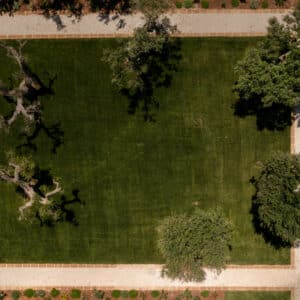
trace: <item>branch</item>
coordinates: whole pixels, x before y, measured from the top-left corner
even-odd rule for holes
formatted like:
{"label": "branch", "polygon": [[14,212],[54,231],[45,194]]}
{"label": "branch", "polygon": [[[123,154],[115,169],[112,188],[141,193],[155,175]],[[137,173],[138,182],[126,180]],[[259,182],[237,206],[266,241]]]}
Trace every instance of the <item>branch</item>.
{"label": "branch", "polygon": [[40,203],[45,204],[49,204],[50,202],[50,200],[48,198],[62,191],[62,189],[58,181],[54,180],[53,181],[53,182],[55,186],[54,190],[50,191],[51,192],[46,193],[44,197],[42,197]]}

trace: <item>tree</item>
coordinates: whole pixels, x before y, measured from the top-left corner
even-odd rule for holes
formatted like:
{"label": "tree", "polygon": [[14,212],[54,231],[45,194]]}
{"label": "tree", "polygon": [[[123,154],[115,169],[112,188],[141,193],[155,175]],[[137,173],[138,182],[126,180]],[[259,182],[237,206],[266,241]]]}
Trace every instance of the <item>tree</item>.
{"label": "tree", "polygon": [[9,13],[11,15],[16,11],[19,9],[20,1],[18,0],[1,0],[0,3],[0,16],[3,13]]}
{"label": "tree", "polygon": [[6,156],[6,163],[0,167],[0,180],[15,185],[18,191],[20,191],[25,203],[19,207],[19,220],[25,220],[33,223],[36,217],[42,223],[50,224],[63,219],[64,215],[60,201],[54,196],[62,192],[62,189],[58,179],[51,176],[49,172],[41,172],[30,158],[19,156],[12,152],[8,152]]}
{"label": "tree", "polygon": [[260,175],[256,178],[254,182],[256,189],[256,193],[253,199],[253,205],[254,221],[259,231],[263,233],[268,240],[277,245],[291,245],[300,235],[300,156],[281,152],[274,152],[268,159],[260,164]]}
{"label": "tree", "polygon": [[111,51],[107,51],[104,55],[104,61],[110,65],[112,72],[112,83],[120,93],[126,96],[130,99],[129,111],[134,113],[140,102],[143,102],[143,109],[146,119],[152,119],[150,108],[153,106],[158,107],[158,101],[153,97],[154,87],[167,86],[170,84],[173,70],[177,70],[177,64],[180,57],[179,52],[179,46],[176,41],[170,39],[170,34],[176,30],[176,27],[171,25],[168,18],[159,19],[156,15],[149,15],[146,19],[145,25],[135,30],[132,38],[125,42],[118,49]]}
{"label": "tree", "polygon": [[[258,114],[263,110],[266,114],[274,112],[273,124],[275,129],[281,129],[290,123],[290,114],[292,108],[300,103],[300,34],[299,30],[300,20],[299,16],[300,6],[298,6],[294,13],[285,17],[283,25],[275,18],[270,19],[267,37],[263,41],[259,43],[257,48],[248,50],[243,60],[236,65],[235,70],[238,79],[234,86],[234,90],[238,96],[239,101],[235,110],[242,115],[253,114]],[[284,114],[285,120],[277,117],[279,112]],[[243,107],[244,113],[240,112]]]}
{"label": "tree", "polygon": [[178,278],[185,281],[201,281],[205,279],[205,271],[201,268],[206,266],[220,271],[225,265],[229,261],[230,255],[229,245],[231,241],[233,228],[231,222],[225,218],[219,209],[205,211],[201,210],[197,210],[191,215],[185,214],[167,217],[160,224],[158,228],[158,247],[166,262],[164,273],[171,278]]}

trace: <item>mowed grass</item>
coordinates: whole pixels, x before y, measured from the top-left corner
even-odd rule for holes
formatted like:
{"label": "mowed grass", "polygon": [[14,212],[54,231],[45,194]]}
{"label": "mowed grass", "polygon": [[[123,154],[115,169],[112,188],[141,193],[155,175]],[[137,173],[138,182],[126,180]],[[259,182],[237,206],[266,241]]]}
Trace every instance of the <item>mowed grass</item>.
{"label": "mowed grass", "polygon": [[291,298],[291,293],[288,291],[279,292],[279,291],[274,292],[268,291],[267,292],[257,291],[233,292],[229,291],[231,292],[226,292],[225,299],[226,300],[277,300],[290,300]]}
{"label": "mowed grass", "polygon": [[[267,157],[272,150],[289,151],[289,130],[281,132],[257,131],[254,116],[243,119],[235,116],[231,107],[235,100],[231,90],[234,80],[233,67],[247,49],[257,43],[257,39],[237,39],[229,38],[199,39],[182,39],[182,61],[170,87],[156,92],[161,105],[156,114],[156,122],[144,122],[140,113],[133,116],[127,114],[127,100],[111,88],[109,67],[101,61],[102,53],[105,48],[116,48],[117,40],[83,40],[29,41],[24,50],[33,69],[45,79],[49,75],[58,77],[53,86],[56,95],[43,99],[45,118],[48,124],[59,123],[64,133],[64,143],[55,154],[51,153],[51,143],[44,133],[37,139],[37,151],[32,154],[42,168],[50,168],[63,182],[65,195],[69,198],[73,189],[78,189],[83,205],[73,204],[79,225],[59,224],[53,228],[25,224],[18,221],[17,208],[20,203],[12,186],[0,182],[1,201],[0,220],[0,261],[5,262],[61,262],[96,263],[161,263],[162,259],[156,248],[156,227],[159,220],[171,214],[189,212],[197,206],[203,209],[220,206],[236,226],[232,248],[232,264],[289,264],[289,253],[287,249],[276,250],[254,231],[250,215],[251,199],[254,190],[249,180],[257,173],[256,162]],[[0,49],[0,77],[8,81],[12,65]],[[13,130],[11,137],[1,133],[0,138],[2,150],[22,142]]]}

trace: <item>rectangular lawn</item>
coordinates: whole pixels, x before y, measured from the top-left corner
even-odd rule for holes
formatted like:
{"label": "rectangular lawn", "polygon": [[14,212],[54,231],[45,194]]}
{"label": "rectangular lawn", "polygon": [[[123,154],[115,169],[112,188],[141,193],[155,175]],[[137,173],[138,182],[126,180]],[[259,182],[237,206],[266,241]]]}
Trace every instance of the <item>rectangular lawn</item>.
{"label": "rectangular lawn", "polygon": [[278,292],[268,291],[264,292],[260,291],[253,291],[237,292],[233,292],[229,291],[231,292],[226,292],[225,299],[226,300],[277,300],[289,300],[291,299],[291,295],[289,291]]}
{"label": "rectangular lawn", "polygon": [[[173,213],[181,213],[193,210],[195,206],[206,208],[220,206],[235,225],[236,229],[232,246],[232,264],[289,264],[289,253],[287,249],[276,250],[254,231],[250,215],[251,200],[254,190],[249,180],[257,173],[256,162],[266,157],[273,150],[289,151],[289,130],[281,132],[257,131],[254,116],[243,119],[234,116],[232,106],[235,100],[231,90],[234,79],[233,66],[242,57],[247,47],[257,44],[257,39],[220,38],[204,39],[182,39],[182,58],[178,72],[174,76],[171,86],[157,91],[160,107],[156,113],[156,122],[145,122],[140,114],[127,115],[127,100],[111,88],[109,66],[102,62],[103,49],[117,47],[117,40],[43,40],[29,41],[24,50],[30,65],[44,80],[50,76],[58,76],[53,85],[54,95],[44,99],[44,118],[47,124],[59,123],[64,133],[63,144],[54,155],[51,151],[51,143],[43,132],[36,140],[37,151],[31,153],[42,168],[48,168],[61,179],[67,199],[71,199],[72,189],[78,189],[83,205],[72,204],[78,223],[77,227],[69,223],[59,224],[52,228],[36,225],[27,225],[18,221],[17,208],[21,203],[13,187],[0,182],[1,209],[0,214],[0,262],[150,263],[161,263],[162,259],[156,248],[156,227],[159,220]],[[0,78],[7,82],[15,67],[0,48]],[[18,145],[22,142],[14,129],[10,136],[0,132],[1,158],[5,149]]]}

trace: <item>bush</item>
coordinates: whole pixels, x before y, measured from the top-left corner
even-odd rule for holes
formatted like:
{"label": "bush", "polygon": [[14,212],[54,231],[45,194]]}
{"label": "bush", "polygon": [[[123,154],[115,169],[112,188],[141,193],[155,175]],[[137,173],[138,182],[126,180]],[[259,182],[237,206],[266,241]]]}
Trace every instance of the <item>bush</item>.
{"label": "bush", "polygon": [[221,8],[226,8],[226,0],[222,0],[221,3]]}
{"label": "bush", "polygon": [[53,288],[50,293],[50,295],[54,298],[59,296],[60,292],[60,291],[54,288]]}
{"label": "bush", "polygon": [[239,5],[239,0],[233,0],[231,1],[232,7],[238,7]]}
{"label": "bush", "polygon": [[113,290],[111,294],[113,298],[119,298],[121,294],[120,290]]}
{"label": "bush", "polygon": [[129,294],[128,295],[128,291],[124,290],[123,291],[122,290],[120,294],[121,298],[128,298]]}
{"label": "bush", "polygon": [[209,2],[206,0],[202,0],[201,3],[202,8],[207,9],[209,8]]}
{"label": "bush", "polygon": [[16,290],[15,290],[11,292],[11,298],[14,300],[18,300],[19,299],[21,295],[20,291]]}
{"label": "bush", "polygon": [[160,291],[156,290],[152,290],[154,291],[151,291],[151,296],[154,298],[156,298],[160,295]]}
{"label": "bush", "polygon": [[105,292],[101,290],[94,290],[94,292],[95,298],[100,299],[104,299]]}
{"label": "bush", "polygon": [[0,300],[4,299],[6,297],[6,293],[4,291],[0,291]]}
{"label": "bush", "polygon": [[278,6],[283,6],[285,1],[286,0],[275,0],[275,4]]}
{"label": "bush", "polygon": [[268,0],[264,0],[262,3],[262,8],[266,9],[267,7],[268,9],[269,3],[268,5]]}
{"label": "bush", "polygon": [[40,290],[36,291],[36,296],[39,297],[44,298],[46,294],[47,293],[43,290]]}
{"label": "bush", "polygon": [[193,0],[184,0],[183,5],[185,8],[192,8],[193,4]]}
{"label": "bush", "polygon": [[76,299],[80,298],[81,294],[81,291],[77,289],[72,289],[71,292],[70,296],[72,297],[70,298]]}
{"label": "bush", "polygon": [[194,295],[193,300],[201,300],[199,296],[195,296]]}
{"label": "bush", "polygon": [[24,291],[24,295],[29,298],[31,298],[35,296],[36,295],[34,290],[32,289],[27,289]]}
{"label": "bush", "polygon": [[207,298],[210,294],[210,292],[206,290],[204,291],[202,291],[201,294],[202,297]]}
{"label": "bush", "polygon": [[250,8],[253,9],[257,9],[259,6],[259,1],[257,0],[250,0]]}
{"label": "bush", "polygon": [[182,8],[182,2],[180,1],[176,1],[175,5],[177,6],[175,7],[179,9]]}
{"label": "bush", "polygon": [[129,297],[132,298],[136,298],[138,296],[138,292],[135,290],[130,290],[129,293]]}

